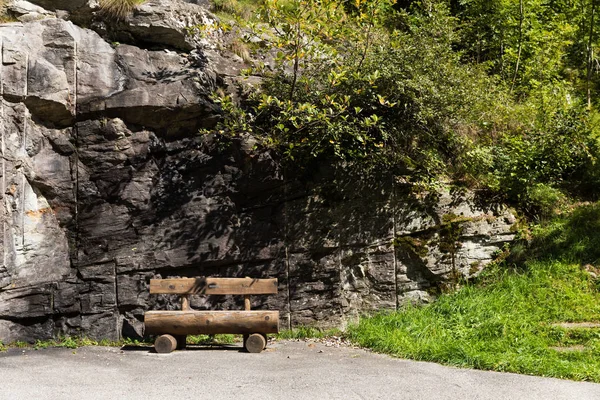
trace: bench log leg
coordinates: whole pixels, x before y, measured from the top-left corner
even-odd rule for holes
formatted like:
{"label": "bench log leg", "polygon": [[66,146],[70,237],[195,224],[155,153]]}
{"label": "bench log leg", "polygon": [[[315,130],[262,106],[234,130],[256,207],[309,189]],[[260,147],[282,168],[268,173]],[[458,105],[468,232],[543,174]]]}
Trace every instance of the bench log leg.
{"label": "bench log leg", "polygon": [[155,352],[163,354],[169,353],[177,348],[177,340],[172,335],[166,334],[158,337],[155,341]]}
{"label": "bench log leg", "polygon": [[245,342],[245,346],[244,346],[249,353],[259,353],[265,348],[266,344],[265,338],[262,334],[258,333],[254,333],[249,335]]}
{"label": "bench log leg", "polygon": [[263,333],[260,334],[264,337],[265,344],[264,347],[264,349],[266,349],[268,341],[267,335]]}
{"label": "bench log leg", "polygon": [[[268,341],[268,338],[266,334],[262,333],[259,335],[262,335],[264,339],[265,343],[265,345],[263,349],[266,349]],[[243,337],[243,347],[246,348],[246,342],[249,336],[248,334],[244,334]]]}

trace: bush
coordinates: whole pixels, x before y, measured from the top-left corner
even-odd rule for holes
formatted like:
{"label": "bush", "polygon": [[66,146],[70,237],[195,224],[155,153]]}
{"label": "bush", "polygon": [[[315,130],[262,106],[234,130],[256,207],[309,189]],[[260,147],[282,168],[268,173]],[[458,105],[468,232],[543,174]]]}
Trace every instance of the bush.
{"label": "bush", "polygon": [[509,131],[501,134],[493,141],[475,144],[464,156],[463,166],[468,173],[476,177],[482,185],[501,195],[506,199],[519,205],[531,215],[548,214],[551,210],[566,200],[566,193],[592,195],[598,192],[598,188],[591,186],[589,182],[598,181],[600,176],[592,169],[598,154],[597,146],[589,127],[587,113],[579,107],[573,107],[570,111],[559,110],[544,123],[522,132]]}
{"label": "bush", "polygon": [[545,217],[549,216],[560,206],[566,203],[565,195],[559,190],[546,184],[539,183],[528,189],[528,204],[536,210],[536,214]]}
{"label": "bush", "polygon": [[247,0],[243,1],[237,0],[213,0],[211,3],[212,11],[218,14],[225,14],[225,16],[237,17],[244,21],[250,20],[257,6],[255,1]]}
{"label": "bush", "polygon": [[263,88],[251,96],[242,109],[228,114],[216,131],[237,135],[241,125],[279,149],[296,164],[305,165],[311,159],[325,159],[331,162],[341,161],[360,162],[365,165],[384,164],[388,168],[411,172],[413,178],[429,179],[453,172],[451,168],[482,130],[481,113],[486,112],[485,124],[491,125],[501,118],[493,115],[491,104],[503,101],[506,97],[480,67],[461,64],[460,56],[452,50],[454,24],[445,7],[439,4],[423,13],[411,15],[411,30],[403,31],[388,28],[410,17],[393,9],[391,0],[360,1],[345,10],[346,2],[333,0],[314,2],[268,0],[260,10],[260,15],[270,28],[254,32],[259,37],[270,36],[269,49],[278,49],[274,69],[256,69],[250,72],[264,76]]}
{"label": "bush", "polygon": [[[226,113],[216,132],[238,136],[250,132],[276,148],[297,166],[344,162],[367,168],[375,165],[405,176],[407,181],[426,182],[445,180],[461,180],[470,186],[487,189],[498,199],[511,202],[532,215],[549,213],[566,198],[581,196],[596,198],[600,195],[600,168],[596,162],[600,147],[600,117],[584,105],[573,84],[556,77],[557,71],[532,70],[533,65],[527,64],[527,85],[516,78],[517,70],[497,72],[498,66],[472,61],[474,47],[464,46],[461,26],[445,1],[413,1],[410,6],[398,7],[390,0],[361,0],[354,2],[338,0],[263,0],[257,12],[264,24],[250,24],[253,32],[275,60],[267,66],[258,65],[247,72],[263,76],[263,85],[238,108],[229,97],[220,99]],[[222,0],[215,5],[231,12],[244,1]],[[569,43],[540,42],[553,47],[552,56]],[[245,58],[246,48],[237,44],[231,48]],[[548,68],[555,68],[558,58],[554,59]]]}

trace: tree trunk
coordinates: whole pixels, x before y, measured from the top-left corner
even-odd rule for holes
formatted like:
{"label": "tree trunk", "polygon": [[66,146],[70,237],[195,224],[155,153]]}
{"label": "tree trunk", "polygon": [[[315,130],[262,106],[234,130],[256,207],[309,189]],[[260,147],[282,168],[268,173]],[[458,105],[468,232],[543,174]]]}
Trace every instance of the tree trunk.
{"label": "tree trunk", "polygon": [[520,11],[519,28],[518,51],[516,65],[514,74],[511,87],[511,91],[513,91],[516,80],[518,72],[520,61],[522,49],[523,26],[524,16],[524,11],[523,0],[520,0]]}
{"label": "tree trunk", "polygon": [[290,90],[289,101],[293,101],[295,91],[297,83],[298,76],[299,70],[299,59],[301,47],[301,35],[300,22],[299,19],[296,23],[296,33],[294,55],[293,74],[291,87]]}
{"label": "tree trunk", "polygon": [[592,0],[591,18],[590,22],[588,43],[587,50],[587,68],[586,81],[587,103],[588,109],[591,109],[591,79],[593,63],[593,44],[594,24],[595,14],[596,0]]}

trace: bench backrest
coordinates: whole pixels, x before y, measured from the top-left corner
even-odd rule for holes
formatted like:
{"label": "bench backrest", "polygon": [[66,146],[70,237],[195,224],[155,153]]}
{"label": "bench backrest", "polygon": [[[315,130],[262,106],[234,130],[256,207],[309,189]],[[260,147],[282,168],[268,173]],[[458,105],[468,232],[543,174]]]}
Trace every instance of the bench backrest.
{"label": "bench backrest", "polygon": [[264,279],[242,278],[182,278],[160,279],[151,279],[150,284],[150,294],[204,295],[250,295],[273,294],[277,294],[278,283],[277,278]]}

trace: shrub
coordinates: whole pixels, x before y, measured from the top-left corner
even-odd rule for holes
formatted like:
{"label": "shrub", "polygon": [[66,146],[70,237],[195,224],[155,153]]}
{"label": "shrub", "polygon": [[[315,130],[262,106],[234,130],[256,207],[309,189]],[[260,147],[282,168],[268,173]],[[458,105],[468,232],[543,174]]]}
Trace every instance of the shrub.
{"label": "shrub", "polygon": [[[445,1],[333,0],[262,0],[254,2],[262,23],[250,23],[249,30],[265,44],[266,59],[276,58],[266,66],[255,65],[248,74],[263,76],[263,86],[239,107],[229,98],[220,99],[225,116],[215,131],[232,135],[252,133],[277,149],[296,165],[306,167],[324,160],[329,163],[346,162],[367,168],[374,164],[403,175],[407,181],[426,183],[444,180],[461,180],[468,185],[486,189],[498,200],[507,200],[531,214],[547,214],[568,196],[600,198],[600,163],[596,162],[600,149],[600,114],[589,108],[576,93],[577,87],[540,66],[539,77],[533,80],[533,65],[521,70],[529,77],[521,84],[514,69],[506,73],[497,73],[497,66],[473,61],[472,47],[461,42],[462,27]],[[217,0],[213,9],[239,15],[241,6],[251,4],[250,0]],[[240,41],[230,49],[245,59],[248,53]],[[261,52],[260,45],[256,44],[252,51]],[[467,8],[473,2],[458,2]],[[561,42],[553,51],[567,46]]]}
{"label": "shrub", "polygon": [[496,139],[487,143],[479,142],[463,156],[463,166],[468,173],[476,176],[481,184],[516,204],[520,205],[528,214],[546,216],[566,199],[564,193],[584,193],[591,197],[599,190],[588,182],[597,182],[600,175],[593,167],[598,154],[598,147],[589,126],[585,110],[573,106],[571,110],[554,112],[544,124],[532,122],[533,126],[524,131],[509,131],[501,133]]}
{"label": "shrub", "polygon": [[361,1],[346,9],[348,3],[335,0],[324,0],[320,2],[268,0],[259,10],[262,19],[270,28],[255,34],[260,37],[269,37],[268,49],[277,49],[275,66],[251,72],[264,76],[263,87],[251,97],[242,109],[224,116],[224,121],[216,130],[237,136],[241,125],[281,150],[289,159],[300,165],[310,164],[310,159],[326,159],[330,162],[343,161],[384,164],[390,168],[410,169],[413,177],[430,178],[449,172],[449,168],[468,145],[470,135],[479,131],[480,112],[484,110],[489,121],[496,121],[489,110],[497,109],[490,105],[505,99],[482,68],[462,64],[459,55],[452,50],[453,22],[442,6],[436,6],[433,17],[427,13],[414,16],[411,31],[391,30],[388,26],[408,17],[392,10],[392,1],[384,0]]}
{"label": "shrub", "polygon": [[543,217],[547,217],[551,215],[556,208],[565,203],[565,195],[559,190],[547,184],[539,183],[528,190],[528,203],[537,210],[537,214]]}

